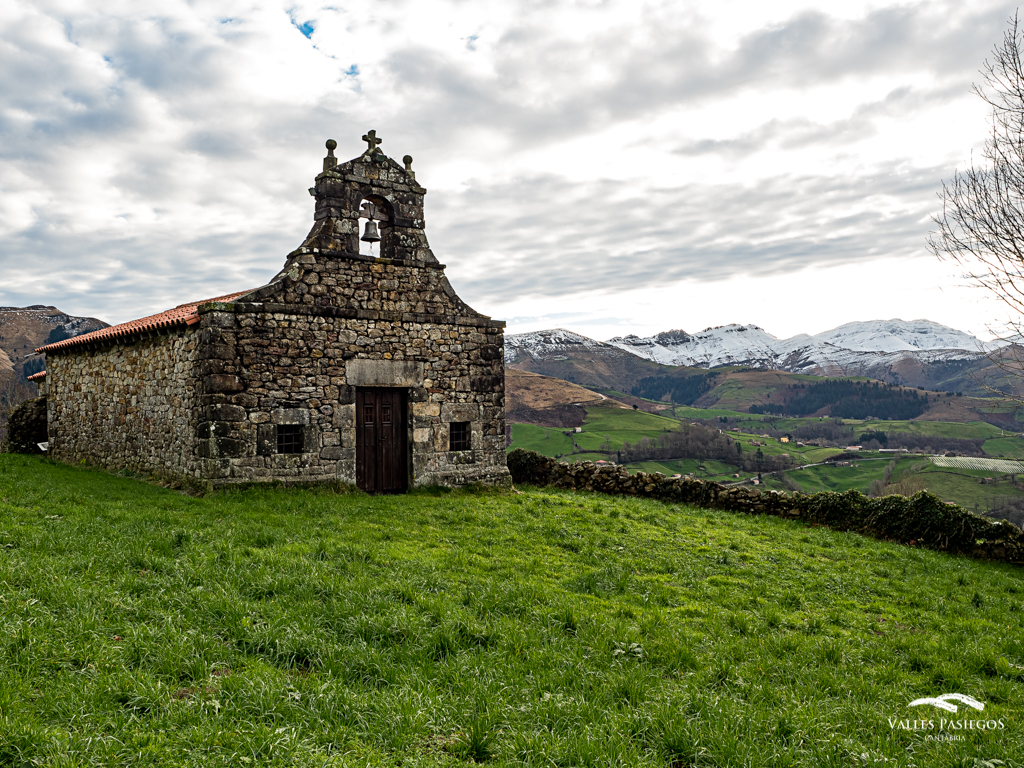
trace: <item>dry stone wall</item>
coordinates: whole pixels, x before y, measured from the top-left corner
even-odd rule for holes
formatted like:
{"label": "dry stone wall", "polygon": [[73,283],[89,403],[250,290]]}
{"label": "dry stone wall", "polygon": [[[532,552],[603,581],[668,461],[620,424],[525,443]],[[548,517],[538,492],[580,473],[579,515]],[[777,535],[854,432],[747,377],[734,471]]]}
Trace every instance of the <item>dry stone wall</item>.
{"label": "dry stone wall", "polygon": [[201,472],[195,453],[199,380],[194,362],[198,345],[198,335],[188,328],[180,332],[97,348],[77,349],[75,354],[50,354],[47,361],[48,408],[50,456],[68,463],[84,462],[117,470],[126,469],[179,478],[197,478]]}
{"label": "dry stone wall", "polygon": [[986,559],[1024,565],[1024,531],[1007,522],[989,520],[957,506],[947,504],[933,495],[923,491],[910,498],[893,495],[873,500],[856,491],[842,493],[786,494],[774,491],[762,491],[744,486],[727,486],[694,478],[668,478],[662,474],[639,472],[631,476],[623,466],[597,466],[591,462],[567,464],[525,449],[515,449],[508,455],[508,464],[514,483],[656,499],[660,501],[753,514],[773,515],[868,535],[876,538]]}

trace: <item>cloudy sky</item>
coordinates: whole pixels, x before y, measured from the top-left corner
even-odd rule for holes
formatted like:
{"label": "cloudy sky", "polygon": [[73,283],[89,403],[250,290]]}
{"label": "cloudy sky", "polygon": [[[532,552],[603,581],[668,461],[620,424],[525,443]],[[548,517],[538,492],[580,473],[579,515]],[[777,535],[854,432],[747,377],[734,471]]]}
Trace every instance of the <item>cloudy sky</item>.
{"label": "cloudy sky", "polygon": [[225,0],[4,1],[0,15],[0,305],[53,304],[68,312],[119,322],[192,300],[259,285],[273,275],[311,226],[313,202],[306,191],[320,167],[325,138],[335,138],[343,160],[361,153],[361,134],[374,127],[391,157],[410,155],[427,194],[427,235],[460,295],[478,310],[507,321],[510,332],[561,326],[598,338],[679,328],[692,331],[731,322],[754,323],[779,336],[818,332],[853,320],[924,317],[983,336],[1004,317],[998,307],[924,249],[942,180],[967,164],[985,136],[988,112],[970,88],[1015,7],[1007,2],[803,2],[799,0],[611,1],[587,0],[382,0],[358,3]]}

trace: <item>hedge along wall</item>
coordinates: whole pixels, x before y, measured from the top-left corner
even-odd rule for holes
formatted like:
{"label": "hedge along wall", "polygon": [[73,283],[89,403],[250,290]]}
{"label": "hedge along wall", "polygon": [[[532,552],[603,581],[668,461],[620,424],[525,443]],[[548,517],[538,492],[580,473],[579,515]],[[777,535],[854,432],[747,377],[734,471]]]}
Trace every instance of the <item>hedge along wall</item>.
{"label": "hedge along wall", "polygon": [[948,503],[923,490],[910,498],[894,495],[871,499],[853,490],[842,493],[787,494],[741,486],[727,486],[694,478],[668,478],[660,473],[651,474],[640,472],[632,476],[621,466],[596,467],[592,462],[567,464],[528,450],[516,449],[508,454],[508,466],[514,483],[646,498],[701,507],[798,519],[837,530],[854,532],[880,539],[985,559],[1024,565],[1024,532],[1007,521],[995,522]]}

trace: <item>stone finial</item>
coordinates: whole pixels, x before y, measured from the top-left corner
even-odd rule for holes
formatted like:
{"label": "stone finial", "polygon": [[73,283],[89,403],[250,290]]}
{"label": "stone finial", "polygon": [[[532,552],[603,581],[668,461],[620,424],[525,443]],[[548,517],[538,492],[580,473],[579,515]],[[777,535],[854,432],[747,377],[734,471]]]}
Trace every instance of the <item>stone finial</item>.
{"label": "stone finial", "polygon": [[337,159],[333,153],[337,146],[337,142],[332,139],[328,139],[325,146],[326,146],[328,153],[323,162],[323,170],[325,171],[336,166],[337,164]]}
{"label": "stone finial", "polygon": [[412,165],[413,159],[411,155],[405,155],[403,158],[403,162],[405,166],[405,171],[415,180],[415,173],[412,169]]}

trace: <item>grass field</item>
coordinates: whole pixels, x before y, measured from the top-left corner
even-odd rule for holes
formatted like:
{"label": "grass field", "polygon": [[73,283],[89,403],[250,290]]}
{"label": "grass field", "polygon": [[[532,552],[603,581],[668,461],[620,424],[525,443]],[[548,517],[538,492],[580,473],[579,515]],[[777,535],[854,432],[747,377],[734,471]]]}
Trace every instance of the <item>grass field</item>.
{"label": "grass field", "polygon": [[[908,469],[922,481],[923,488],[946,500],[972,510],[984,513],[994,505],[999,497],[1024,495],[1007,481],[981,485],[979,479],[998,475],[990,471],[936,467],[919,456],[899,459],[893,473],[893,481],[899,480]],[[856,461],[849,467],[822,466],[787,472],[787,476],[796,481],[804,492],[857,490],[867,494],[872,480],[881,480],[889,461]],[[766,486],[770,489],[785,490],[785,486],[776,480],[769,479]]]}
{"label": "grass field", "polygon": [[573,434],[571,438],[564,433],[572,431],[568,428],[551,428],[528,424],[513,424],[511,449],[521,447],[554,457],[558,455],[567,457],[574,450],[573,439],[581,451],[589,451],[601,458],[606,458],[607,453],[598,449],[606,443],[612,452],[621,448],[624,442],[635,443],[645,437],[653,437],[678,428],[679,424],[677,420],[663,416],[614,406],[598,406],[587,407],[587,416],[582,432]]}
{"label": "grass field", "polygon": [[759,403],[766,402],[779,385],[776,381],[765,381],[734,378],[727,378],[721,384],[702,397],[701,404],[707,401],[717,408],[727,410],[731,409],[735,410],[750,403]]}
{"label": "grass field", "polygon": [[676,474],[692,474],[696,477],[721,481],[734,481],[733,474],[738,470],[732,465],[712,460],[699,461],[694,459],[686,460],[634,462],[626,466],[631,471],[660,472],[668,476]]}
{"label": "grass field", "polygon": [[985,513],[996,501],[999,497],[1022,497],[1023,493],[1007,482],[981,485],[974,477],[960,470],[950,471],[935,467],[930,467],[922,473],[925,488],[941,498],[980,513]]}
{"label": "grass field", "polygon": [[979,470],[984,472],[1002,474],[1019,474],[1024,473],[1024,462],[995,458],[968,457],[960,456],[956,457],[936,456],[931,459],[932,464],[938,467],[951,468],[958,470]]}
{"label": "grass field", "polygon": [[986,440],[982,447],[984,452],[990,456],[1020,459],[1024,459],[1024,440],[1017,437],[1006,437]]}
{"label": "grass field", "polygon": [[702,409],[678,405],[663,412],[664,415],[673,416],[681,420],[694,419],[717,419],[722,417],[737,418],[751,418],[748,414],[731,410],[714,408]]}
{"label": "grass field", "polygon": [[[193,498],[124,478],[7,455],[0,457],[0,653],[0,764],[53,766],[446,766],[479,762],[497,766],[808,766],[975,767],[975,760],[1024,761],[1024,571],[1010,566],[975,562],[779,520],[566,492],[416,493],[399,497],[263,488]],[[907,707],[911,699],[956,691],[985,701],[984,720],[1003,721],[1005,729],[954,731],[960,742],[934,741],[942,711]],[[908,731],[893,723],[933,718],[936,731]]]}
{"label": "grass field", "polygon": [[584,450],[598,450],[599,446],[607,442],[613,451],[621,448],[624,442],[637,443],[641,438],[654,436],[678,429],[679,421],[665,416],[615,407],[599,407],[588,407],[582,433],[575,436],[577,444]]}
{"label": "grass field", "polygon": [[[861,491],[866,494],[872,480],[881,479],[889,462],[872,460],[870,461],[855,461],[848,467],[820,466],[787,472],[786,475],[796,481],[804,492],[813,493],[822,490],[840,492],[851,490]],[[901,475],[903,471],[913,466],[922,464],[922,458],[897,460],[894,475]],[[773,483],[768,487],[777,488],[783,487]]]}
{"label": "grass field", "polygon": [[513,424],[512,429],[512,443],[509,449],[522,448],[535,451],[548,456],[564,455],[566,456],[572,452],[574,448],[571,438],[565,434],[569,429],[543,427],[531,424]]}
{"label": "grass field", "polygon": [[872,420],[868,421],[844,420],[844,424],[851,425],[855,431],[879,431],[943,437],[975,439],[1000,437],[1006,433],[1000,428],[981,421],[965,422],[946,422],[917,420],[911,421],[886,421]]}

